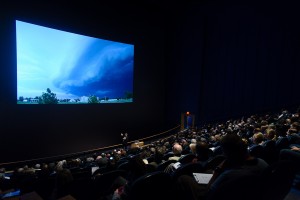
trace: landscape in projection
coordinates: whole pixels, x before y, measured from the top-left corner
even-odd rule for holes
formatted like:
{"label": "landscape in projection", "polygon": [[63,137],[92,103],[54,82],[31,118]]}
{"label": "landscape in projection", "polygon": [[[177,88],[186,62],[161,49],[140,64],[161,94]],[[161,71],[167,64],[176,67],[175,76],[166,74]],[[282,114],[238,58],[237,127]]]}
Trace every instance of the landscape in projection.
{"label": "landscape in projection", "polygon": [[100,103],[124,103],[133,102],[134,45],[111,41],[68,32],[24,22],[16,20],[17,69],[17,104],[77,104]]}

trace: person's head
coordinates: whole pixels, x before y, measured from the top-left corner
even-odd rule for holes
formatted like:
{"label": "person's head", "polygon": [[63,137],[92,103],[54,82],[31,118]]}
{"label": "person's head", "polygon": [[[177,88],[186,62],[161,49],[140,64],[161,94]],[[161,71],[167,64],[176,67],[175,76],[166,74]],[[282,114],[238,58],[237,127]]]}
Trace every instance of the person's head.
{"label": "person's head", "polygon": [[221,134],[216,134],[215,137],[215,141],[220,141],[222,137]]}
{"label": "person's head", "polygon": [[208,160],[208,159],[210,155],[209,153],[210,153],[209,147],[207,143],[202,141],[198,141],[196,144],[196,153],[197,157],[199,160],[200,161],[204,161]]}
{"label": "person's head", "polygon": [[130,178],[134,179],[139,177],[140,176],[141,176],[146,173],[146,165],[141,157],[136,155],[131,158],[130,157],[129,163],[130,167],[129,171],[130,171],[132,177]]}
{"label": "person's head", "polygon": [[195,138],[191,139],[191,143],[190,141],[191,144],[196,144],[197,140]]}
{"label": "person's head", "polygon": [[282,137],[286,136],[287,130],[288,132],[289,127],[282,124],[277,124],[276,127],[277,136],[284,136]]}
{"label": "person's head", "polygon": [[57,182],[55,183],[57,183],[56,187],[61,188],[66,186],[72,182],[74,180],[71,172],[69,169],[62,169],[57,172],[56,180]]}
{"label": "person's head", "polygon": [[253,132],[254,134],[257,133],[261,132],[261,128],[259,127],[255,127],[257,128],[254,128]]}
{"label": "person's head", "polygon": [[293,122],[290,127],[292,129],[296,129],[297,132],[300,132],[300,123],[298,122]]}
{"label": "person's head", "polygon": [[265,136],[267,140],[275,140],[276,138],[276,131],[273,129],[268,129]]}
{"label": "person's head", "polygon": [[166,150],[162,147],[159,146],[155,148],[155,152],[154,157],[156,163],[161,163],[163,159],[163,157],[166,151],[164,151]]}
{"label": "person's head", "polygon": [[297,129],[293,128],[290,128],[289,130],[288,128],[287,135],[291,135],[296,134],[298,133]]}
{"label": "person's head", "polygon": [[61,160],[63,161],[59,161],[56,166],[56,170],[59,171],[59,170],[63,170],[66,164],[66,160]]}
{"label": "person's head", "polygon": [[182,146],[180,144],[176,143],[175,143],[172,148],[172,150],[175,156],[176,155],[181,155],[182,151]]}
{"label": "person's head", "polygon": [[268,126],[269,125],[262,125],[261,128],[261,132],[265,132],[267,130]]}
{"label": "person's head", "polygon": [[268,124],[267,120],[262,120],[261,122],[261,126],[267,126]]}
{"label": "person's head", "polygon": [[196,144],[195,143],[191,143],[189,146],[190,150],[192,154],[196,154]]}
{"label": "person's head", "polygon": [[253,135],[253,143],[256,144],[261,144],[259,143],[263,142],[264,138],[264,135],[260,132],[256,133]]}
{"label": "person's head", "polygon": [[185,139],[181,139],[181,145],[183,146],[187,146],[188,144],[187,140]]}
{"label": "person's head", "polygon": [[232,163],[238,163],[236,164],[242,163],[248,154],[247,146],[240,136],[239,136],[235,134],[228,134],[221,138],[221,146],[224,154],[227,159],[228,160]]}
{"label": "person's head", "polygon": [[108,158],[106,157],[99,156],[98,158],[97,156],[96,162],[99,167],[102,167],[107,166],[108,162]]}
{"label": "person's head", "polygon": [[268,125],[268,129],[272,129],[275,130],[276,129],[276,125],[272,123],[273,124]]}
{"label": "person's head", "polygon": [[242,140],[245,144],[246,145],[248,146],[249,143],[247,139],[246,138],[242,138]]}

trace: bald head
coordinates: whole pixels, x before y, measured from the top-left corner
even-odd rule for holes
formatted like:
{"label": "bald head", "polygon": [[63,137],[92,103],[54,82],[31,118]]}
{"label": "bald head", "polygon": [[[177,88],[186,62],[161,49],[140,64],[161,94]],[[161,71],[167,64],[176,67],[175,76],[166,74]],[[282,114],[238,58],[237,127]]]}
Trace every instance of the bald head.
{"label": "bald head", "polygon": [[173,150],[172,148],[174,155],[180,155],[182,152],[182,146],[180,144],[176,143],[173,145]]}

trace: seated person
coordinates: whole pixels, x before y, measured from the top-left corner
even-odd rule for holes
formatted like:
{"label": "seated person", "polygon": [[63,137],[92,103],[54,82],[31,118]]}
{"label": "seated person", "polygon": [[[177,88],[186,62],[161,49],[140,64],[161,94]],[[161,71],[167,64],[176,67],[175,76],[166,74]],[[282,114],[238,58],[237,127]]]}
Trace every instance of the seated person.
{"label": "seated person", "polygon": [[209,146],[206,142],[200,141],[199,140],[196,144],[196,158],[192,161],[195,162],[202,162],[204,164],[208,161],[211,155],[211,151],[212,152],[209,148]]}
{"label": "seated person", "polygon": [[277,137],[276,135],[276,131],[273,129],[269,129],[266,131],[265,138],[267,141],[270,140],[276,141]]}
{"label": "seated person", "polygon": [[256,133],[255,133],[252,138],[252,142],[254,143],[250,146],[250,148],[257,145],[262,145],[264,141],[264,135],[260,132]]}
{"label": "seated person", "polygon": [[182,150],[183,150],[181,145],[179,143],[175,143],[172,148],[172,152],[175,154],[167,159],[170,160],[175,160],[177,161],[181,158],[182,154]]}
{"label": "seated person", "polygon": [[294,145],[296,146],[291,146],[291,148],[289,149],[283,149],[280,151],[279,158],[281,160],[288,160],[295,161],[299,166],[300,168],[300,145]]}
{"label": "seated person", "polygon": [[298,130],[295,128],[290,128],[289,130],[288,128],[287,134],[288,135],[286,135],[289,140],[289,143],[292,144],[300,144],[300,138]]}
{"label": "seated person", "polygon": [[[291,148],[289,149],[282,149],[280,152],[279,156],[279,160],[287,160],[294,161],[297,166],[297,168],[300,169],[300,145],[291,145]],[[296,179],[296,181],[294,183],[295,187],[299,189],[300,189],[300,181]],[[298,171],[299,174],[299,170]]]}
{"label": "seated person", "polygon": [[191,153],[196,155],[196,143],[192,143],[189,145]]}
{"label": "seated person", "polygon": [[154,158],[153,162],[150,162],[149,164],[154,166],[155,168],[164,161],[163,158],[163,157],[165,153],[165,148],[164,148],[160,146],[159,146],[155,148],[154,157]]}
{"label": "seated person", "polygon": [[144,163],[142,158],[139,156],[135,156],[131,158],[130,158],[129,162],[130,166],[128,171],[128,175],[125,177],[120,176],[115,179],[113,184],[112,187],[114,190],[114,191],[112,195],[112,200],[119,200],[126,199],[130,191],[130,186],[131,188],[132,183],[140,177],[146,174],[147,172],[146,164]]}
{"label": "seated person", "polygon": [[[182,151],[182,147],[179,143],[175,143],[173,146],[172,151],[174,155],[168,158],[168,160],[172,160],[177,161],[181,158],[182,154],[181,155]],[[171,163],[165,168],[164,172],[168,173],[172,173],[174,170],[173,166],[174,164],[175,163]]]}
{"label": "seated person", "polygon": [[225,182],[231,179],[241,175],[251,173],[255,174],[259,174],[267,168],[268,164],[264,160],[250,156],[247,150],[247,147],[240,137],[233,133],[232,134],[228,134],[222,138],[221,142],[221,146],[223,150],[224,154],[226,158],[214,171],[213,175],[208,184],[209,185],[204,185],[198,184],[194,178],[190,176],[186,175],[180,176],[177,181],[178,196],[180,196],[185,199],[204,199],[212,192],[213,192],[221,185]]}

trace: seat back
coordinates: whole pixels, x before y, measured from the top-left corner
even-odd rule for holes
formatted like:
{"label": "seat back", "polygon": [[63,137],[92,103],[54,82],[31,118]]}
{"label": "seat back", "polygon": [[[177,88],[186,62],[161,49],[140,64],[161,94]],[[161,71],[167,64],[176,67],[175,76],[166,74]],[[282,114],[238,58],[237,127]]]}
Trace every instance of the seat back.
{"label": "seat back", "polygon": [[263,160],[264,156],[264,150],[263,146],[259,145],[255,145],[255,146],[250,147],[249,151],[250,155],[251,155],[257,158],[262,158]]}
{"label": "seat back", "polygon": [[276,148],[278,152],[282,149],[288,148],[289,146],[289,141],[287,137],[281,137],[283,138],[279,138],[276,142]]}
{"label": "seat back", "polygon": [[188,154],[181,156],[179,160],[177,161],[180,162],[182,164],[186,164],[192,162],[193,159],[196,158],[196,155],[191,153],[189,154]]}
{"label": "seat back", "polygon": [[174,156],[174,153],[172,152],[168,152],[163,155],[163,160],[166,160],[166,162],[169,158],[170,157]]}
{"label": "seat back", "polygon": [[265,174],[267,181],[265,184],[265,191],[262,196],[264,199],[281,200],[285,198],[285,197],[289,192],[292,186],[297,170],[297,166],[295,162],[286,160],[279,160],[279,161],[275,163],[269,167]]}
{"label": "seat back", "polygon": [[129,158],[125,157],[124,157],[120,159],[119,159],[116,164],[118,166],[122,165],[121,164],[129,161]]}
{"label": "seat back", "polygon": [[178,161],[174,160],[168,160],[164,162],[159,164],[156,169],[156,171],[164,171],[168,165],[169,166],[171,163],[175,163]]}
{"label": "seat back", "polygon": [[156,166],[151,164],[146,164],[146,172],[152,172],[157,171],[156,168]]}
{"label": "seat back", "polygon": [[131,166],[130,165],[129,161],[125,161],[127,162],[124,162],[117,166],[117,169],[120,170],[124,170],[129,171]]}
{"label": "seat back", "polygon": [[113,193],[114,188],[113,187],[113,186],[117,178],[120,177],[126,178],[127,174],[127,171],[123,170],[113,170],[96,176],[94,178],[92,181],[91,185],[93,193],[92,197],[98,199]]}
{"label": "seat back", "polygon": [[267,163],[271,164],[276,163],[274,162],[278,160],[278,155],[279,157],[278,151],[276,149],[276,142],[272,140],[269,140],[265,142],[263,146],[264,150],[264,159]]}
{"label": "seat back", "polygon": [[148,173],[145,175],[139,178],[133,182],[129,190],[128,197],[128,199],[133,200],[141,200],[141,199],[145,200],[162,199],[160,200],[167,199],[172,199],[172,193],[173,183],[169,174],[168,174],[164,172],[158,171],[156,172]]}
{"label": "seat back", "polygon": [[222,155],[223,153],[223,148],[222,150],[221,146],[218,146],[214,148],[213,152],[213,156]]}
{"label": "seat back", "polygon": [[214,191],[209,192],[207,200],[218,200],[222,199],[239,200],[263,200],[260,198],[260,194],[263,189],[263,183],[261,179],[262,177],[249,172],[250,173],[243,173],[228,180],[223,183]]}
{"label": "seat back", "polygon": [[180,176],[185,175],[193,176],[193,173],[203,173],[204,171],[204,166],[199,162],[195,162],[197,163],[189,163],[181,166],[177,169],[171,174],[173,181],[176,181]]}
{"label": "seat back", "polygon": [[209,160],[207,162],[204,167],[206,171],[210,172],[212,173],[214,169],[226,159],[227,158],[223,155],[219,155],[215,156]]}

